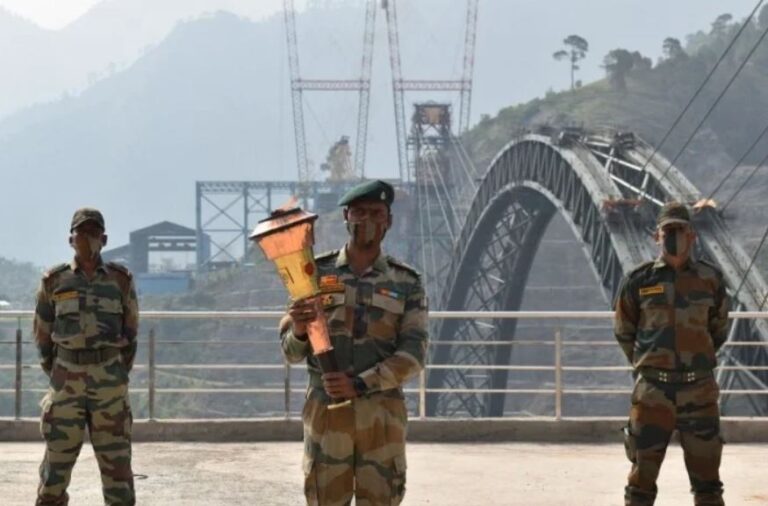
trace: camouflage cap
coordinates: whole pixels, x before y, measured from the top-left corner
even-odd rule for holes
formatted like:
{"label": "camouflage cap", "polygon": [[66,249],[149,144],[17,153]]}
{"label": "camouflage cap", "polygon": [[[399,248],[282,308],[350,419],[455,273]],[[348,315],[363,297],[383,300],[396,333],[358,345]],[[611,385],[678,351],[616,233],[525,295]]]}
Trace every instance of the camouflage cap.
{"label": "camouflage cap", "polygon": [[691,220],[689,211],[684,204],[677,202],[671,202],[664,205],[660,211],[657,218],[657,227],[660,228],[666,225],[676,223],[689,225]]}
{"label": "camouflage cap", "polygon": [[390,207],[394,199],[394,189],[392,185],[380,180],[370,180],[357,185],[344,194],[338,202],[338,206],[346,206],[352,203],[364,201],[369,202],[382,202]]}
{"label": "camouflage cap", "polygon": [[71,232],[79,226],[89,221],[93,221],[103,229],[101,230],[105,230],[105,224],[103,216],[101,212],[94,208],[81,208],[76,210],[72,218],[70,232]]}

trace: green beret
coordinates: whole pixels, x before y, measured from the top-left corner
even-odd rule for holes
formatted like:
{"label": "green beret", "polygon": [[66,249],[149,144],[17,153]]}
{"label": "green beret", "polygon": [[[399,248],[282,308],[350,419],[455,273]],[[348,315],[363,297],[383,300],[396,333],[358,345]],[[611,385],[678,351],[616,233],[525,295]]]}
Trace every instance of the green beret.
{"label": "green beret", "polygon": [[92,208],[80,208],[75,211],[72,219],[70,232],[86,222],[91,221],[95,223],[103,230],[105,230],[105,222],[102,214],[99,210]]}
{"label": "green beret", "polygon": [[676,202],[671,202],[664,205],[660,211],[657,218],[657,227],[660,228],[668,224],[678,223],[681,224],[690,224],[691,219],[690,214],[687,208],[684,204]]}
{"label": "green beret", "polygon": [[345,193],[338,202],[338,206],[347,206],[355,202],[382,202],[390,207],[394,199],[394,189],[392,185],[380,180],[370,180],[355,186]]}

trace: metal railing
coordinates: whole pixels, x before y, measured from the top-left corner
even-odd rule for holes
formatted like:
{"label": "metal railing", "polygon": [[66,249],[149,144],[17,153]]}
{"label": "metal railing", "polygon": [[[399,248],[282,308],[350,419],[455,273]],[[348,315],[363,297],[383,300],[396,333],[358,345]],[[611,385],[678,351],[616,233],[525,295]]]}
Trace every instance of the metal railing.
{"label": "metal railing", "polygon": [[[556,324],[553,340],[523,339],[488,341],[430,341],[430,346],[466,346],[473,345],[496,346],[553,346],[554,365],[494,365],[428,364],[418,377],[416,386],[403,388],[406,394],[417,394],[417,415],[422,418],[426,417],[426,394],[444,393],[453,394],[470,393],[541,394],[554,396],[554,419],[563,418],[563,400],[565,395],[573,394],[590,395],[630,395],[631,388],[566,388],[564,384],[564,372],[626,372],[629,378],[630,365],[563,365],[563,352],[566,347],[590,346],[595,347],[609,346],[619,349],[614,340],[564,340],[561,327]],[[159,320],[278,320],[285,313],[276,311],[143,311],[141,315],[142,327],[149,327],[147,334],[147,364],[136,364],[135,369],[147,369],[147,381],[146,390],[148,419],[156,420],[157,394],[284,394],[284,414],[287,419],[291,417],[291,395],[304,393],[305,389],[294,389],[291,385],[291,366],[285,363],[239,364],[157,364],[157,345],[190,344],[275,344],[263,341],[251,343],[240,340],[158,340],[156,328]],[[451,368],[466,370],[503,370],[523,372],[554,372],[554,381],[551,388],[505,388],[501,389],[447,388],[428,388],[426,371]],[[254,388],[158,388],[157,383],[157,371],[184,370],[283,370],[283,388],[268,387]],[[432,311],[429,315],[430,319],[503,319],[560,321],[569,320],[612,320],[613,311]],[[15,364],[0,364],[0,371],[12,369],[14,373],[13,389],[0,389],[0,394],[14,394],[14,419],[21,419],[23,393],[44,393],[46,388],[23,388],[23,370],[39,368],[37,364],[23,362],[22,346],[34,343],[23,339],[22,321],[31,320],[33,311],[0,311],[0,320],[16,320],[15,339],[11,341],[0,340],[0,345],[15,345]],[[768,312],[754,312],[742,311],[729,314],[732,319],[768,319]],[[721,394],[741,394],[768,395],[768,389],[721,390]],[[768,371],[768,364],[760,366],[720,366],[720,370]],[[768,346],[768,343],[734,342],[725,346]]]}

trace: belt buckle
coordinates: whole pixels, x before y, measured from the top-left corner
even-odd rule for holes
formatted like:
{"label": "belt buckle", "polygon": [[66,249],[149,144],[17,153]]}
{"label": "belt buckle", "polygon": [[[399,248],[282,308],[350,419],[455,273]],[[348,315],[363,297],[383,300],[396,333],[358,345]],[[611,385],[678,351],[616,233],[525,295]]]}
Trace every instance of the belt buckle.
{"label": "belt buckle", "polygon": [[669,382],[669,377],[666,371],[660,371],[659,374],[659,381],[664,382]]}

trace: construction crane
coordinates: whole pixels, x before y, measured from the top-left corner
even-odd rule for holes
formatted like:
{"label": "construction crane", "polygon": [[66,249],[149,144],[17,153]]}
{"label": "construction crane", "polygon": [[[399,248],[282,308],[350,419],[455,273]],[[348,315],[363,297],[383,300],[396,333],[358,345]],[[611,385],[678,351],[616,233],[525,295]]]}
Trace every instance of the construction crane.
{"label": "construction crane", "polygon": [[303,91],[348,92],[359,92],[359,99],[354,172],[360,178],[365,177],[365,164],[369,110],[371,74],[374,42],[376,7],[376,0],[367,0],[366,5],[361,74],[358,79],[302,79],[300,72],[294,2],[293,0],[283,0],[291,87],[296,153],[301,196],[306,198],[312,176],[307,155],[306,133],[304,124]]}
{"label": "construction crane", "polygon": [[403,79],[401,66],[396,0],[382,0],[381,5],[386,14],[387,29],[392,77],[392,83],[400,179],[410,181],[412,176],[409,166],[407,151],[407,135],[405,111],[405,91],[452,91],[460,93],[459,135],[468,129],[469,121],[474,60],[477,17],[479,0],[467,0],[464,56],[462,74],[461,79],[443,80],[409,80]]}

